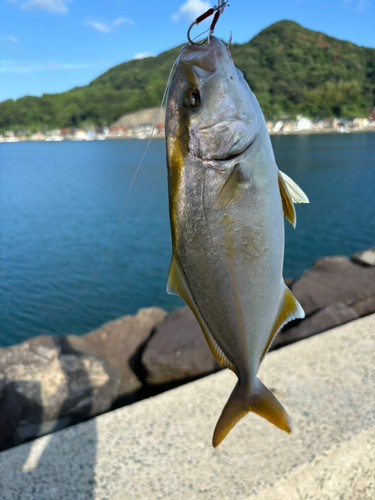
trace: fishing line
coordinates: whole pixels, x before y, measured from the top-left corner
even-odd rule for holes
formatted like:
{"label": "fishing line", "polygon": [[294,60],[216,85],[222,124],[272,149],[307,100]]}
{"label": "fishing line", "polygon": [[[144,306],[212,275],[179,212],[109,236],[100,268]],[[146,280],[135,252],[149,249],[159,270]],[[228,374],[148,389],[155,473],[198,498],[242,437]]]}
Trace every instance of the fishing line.
{"label": "fishing line", "polygon": [[[78,303],[79,303],[82,297],[92,285],[91,281],[97,277],[111,254],[118,240],[122,228],[122,224],[129,200],[131,191],[149,148],[153,136],[167,95],[174,72],[182,54],[189,45],[185,45],[181,50],[178,56],[172,65],[159,109],[157,115],[156,119],[152,128],[151,133],[140,161],[135,171],[125,197],[124,205],[121,211],[116,232],[109,249],[98,268],[88,279],[89,283],[83,287],[76,298],[71,302],[71,306],[65,309],[61,309],[57,310],[51,306],[46,309],[54,309],[55,314],[69,312]],[[208,32],[212,32],[212,24],[211,27],[193,38],[192,40],[188,37],[190,43]],[[213,9],[216,11],[228,3],[228,0],[220,0],[220,7]],[[215,25],[217,20],[216,18]]]}
{"label": "fishing line", "polygon": [[123,208],[120,214],[117,231],[114,237],[111,245],[106,255],[100,265],[98,269],[91,279],[97,275],[101,270],[111,253],[117,241],[122,228],[122,224],[126,209],[129,201],[131,190],[141,167],[148,150],[156,127],[159,119],[160,115],[170,84],[175,68],[184,49],[183,49],[173,64],[171,69],[169,75],[162,99],[156,119],[152,128],[151,133],[144,151],[140,161],[136,169],[127,192],[125,199]]}
{"label": "fishing line", "polygon": [[[96,271],[89,277],[88,282],[94,280],[100,273],[104,265],[108,260],[114,248],[118,241],[121,232],[125,214],[128,204],[132,188],[142,165],[145,157],[147,153],[154,133],[166,98],[175,69],[183,53],[188,45],[185,45],[181,50],[178,56],[174,62],[171,68],[156,119],[152,128],[151,133],[140,161],[135,171],[125,197],[124,204],[119,217],[118,226],[108,251],[102,260]],[[69,308],[63,311],[68,312],[80,301],[82,297],[92,285],[89,282],[80,292]],[[211,30],[209,28],[193,38],[194,41]]]}
{"label": "fishing line", "polygon": [[[153,125],[150,136],[149,138],[142,156],[133,176],[125,198],[124,205],[120,214],[117,230],[110,247],[107,253],[103,259],[97,270],[90,278],[90,280],[94,279],[98,275],[111,254],[118,240],[122,227],[124,217],[128,204],[132,188],[145,158],[158,122],[163,105],[166,98],[173,75],[180,58],[187,46],[184,46],[172,66],[168,78],[156,119]],[[194,40],[198,38],[209,31],[211,29],[207,29],[195,37]]]}
{"label": "fishing line", "polygon": [[[181,56],[187,47],[187,45],[181,49],[180,53],[173,64],[171,68],[158,113],[155,121],[147,144],[139,164],[136,169],[126,195],[124,206],[120,215],[119,222],[119,226],[110,248],[107,254],[100,265],[96,274],[92,277],[95,277],[102,268],[107,259],[111,253],[117,241],[120,232],[123,219],[129,199],[131,190],[146,155],[154,133],[166,96],[167,95],[173,74]],[[212,9],[212,13],[216,12],[214,20],[210,27],[196,36],[191,41],[189,34],[191,28],[194,24],[198,24],[207,17],[208,12],[196,20],[191,26],[188,32],[188,39],[190,43],[194,42],[200,37],[208,32],[212,34],[220,15],[228,4],[229,0],[219,0],[219,6]]]}
{"label": "fishing line", "polygon": [[[101,271],[111,254],[117,242],[121,232],[124,218],[133,185],[139,172],[150,145],[154,133],[164,104],[175,69],[186,47],[184,46],[172,66],[168,77],[167,82],[157,116],[152,128],[151,133],[142,156],[140,161],[135,171],[125,197],[124,204],[119,217],[118,225],[115,236],[114,236],[109,249],[96,271],[90,276],[88,280],[91,281],[95,279]],[[91,285],[89,282],[81,291],[78,296],[72,303],[72,304],[69,308],[64,310],[66,312],[70,311],[81,299]]]}

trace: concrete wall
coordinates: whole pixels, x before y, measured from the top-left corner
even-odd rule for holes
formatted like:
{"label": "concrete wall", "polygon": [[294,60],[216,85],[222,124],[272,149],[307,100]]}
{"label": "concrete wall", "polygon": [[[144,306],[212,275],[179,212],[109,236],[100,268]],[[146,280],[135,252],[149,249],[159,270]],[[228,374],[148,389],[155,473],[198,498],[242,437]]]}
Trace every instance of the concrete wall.
{"label": "concrete wall", "polygon": [[51,499],[119,500],[146,499],[244,499],[355,500],[375,499],[375,467],[375,314],[268,354],[258,376],[277,396],[287,409],[293,421],[294,433],[287,435],[256,415],[249,414],[236,426],[216,450],[211,447],[211,437],[217,419],[237,378],[230,371],[224,371],[160,395],[106,414],[87,422],[7,451],[0,453],[0,496],[1,500],[20,499],[36,500]]}

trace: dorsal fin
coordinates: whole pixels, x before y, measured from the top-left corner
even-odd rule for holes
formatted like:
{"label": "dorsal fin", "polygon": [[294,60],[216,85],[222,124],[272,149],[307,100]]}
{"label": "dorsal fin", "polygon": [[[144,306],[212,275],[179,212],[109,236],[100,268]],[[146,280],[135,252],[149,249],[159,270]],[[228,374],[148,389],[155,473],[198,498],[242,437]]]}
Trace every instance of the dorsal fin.
{"label": "dorsal fin", "polygon": [[288,176],[284,173],[280,171],[279,172],[283,178],[287,186],[292,199],[293,203],[309,203],[309,199],[300,187]]}
{"label": "dorsal fin", "polygon": [[287,220],[292,224],[295,229],[296,225],[296,214],[291,196],[287,186],[282,175],[280,171],[278,171],[278,178],[279,188],[281,196],[283,209],[284,214]]}
{"label": "dorsal fin", "polygon": [[283,297],[280,308],[272,329],[267,343],[260,359],[260,364],[268,351],[276,335],[284,325],[291,321],[295,319],[301,319],[305,317],[305,314],[301,306],[292,293],[285,285]]}
{"label": "dorsal fin", "polygon": [[211,351],[216,360],[222,365],[226,366],[235,372],[235,367],[229,360],[212,335],[193,298],[183,273],[176,257],[172,256],[167,287],[167,292],[170,294],[178,295],[185,301],[192,311],[197,319]]}

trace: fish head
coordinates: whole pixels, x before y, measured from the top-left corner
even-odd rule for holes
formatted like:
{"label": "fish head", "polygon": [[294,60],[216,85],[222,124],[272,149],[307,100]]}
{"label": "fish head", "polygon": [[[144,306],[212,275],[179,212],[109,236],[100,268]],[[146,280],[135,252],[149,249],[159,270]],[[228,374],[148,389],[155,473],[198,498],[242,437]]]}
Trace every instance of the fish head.
{"label": "fish head", "polygon": [[166,132],[168,146],[168,138],[179,145],[184,155],[205,161],[231,160],[245,152],[249,148],[265,125],[260,106],[241,73],[235,66],[228,49],[220,40],[212,35],[209,45],[189,45],[183,48],[169,89],[167,109]]}

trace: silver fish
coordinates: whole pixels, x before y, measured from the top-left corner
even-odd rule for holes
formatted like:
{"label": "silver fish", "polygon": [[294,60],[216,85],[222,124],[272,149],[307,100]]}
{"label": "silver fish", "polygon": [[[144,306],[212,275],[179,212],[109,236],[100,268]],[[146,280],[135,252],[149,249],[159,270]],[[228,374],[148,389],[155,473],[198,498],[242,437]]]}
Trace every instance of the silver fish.
{"label": "silver fish", "polygon": [[237,374],[238,381],[217,423],[213,437],[213,446],[217,446],[238,421],[250,411],[255,412],[286,432],[291,432],[291,424],[285,409],[256,376],[260,365],[275,336],[282,326],[293,319],[305,317],[302,308],[283,281],[284,231],[283,213],[295,227],[296,217],[293,202],[308,202],[306,195],[290,178],[280,172],[276,164],[270,139],[260,106],[241,73],[234,65],[228,49],[216,38],[212,36],[208,45],[188,45],[182,51],[169,89],[166,116],[166,136],[170,216],[173,252],[167,288],[168,292],[182,297],[196,315],[214,357]]}

